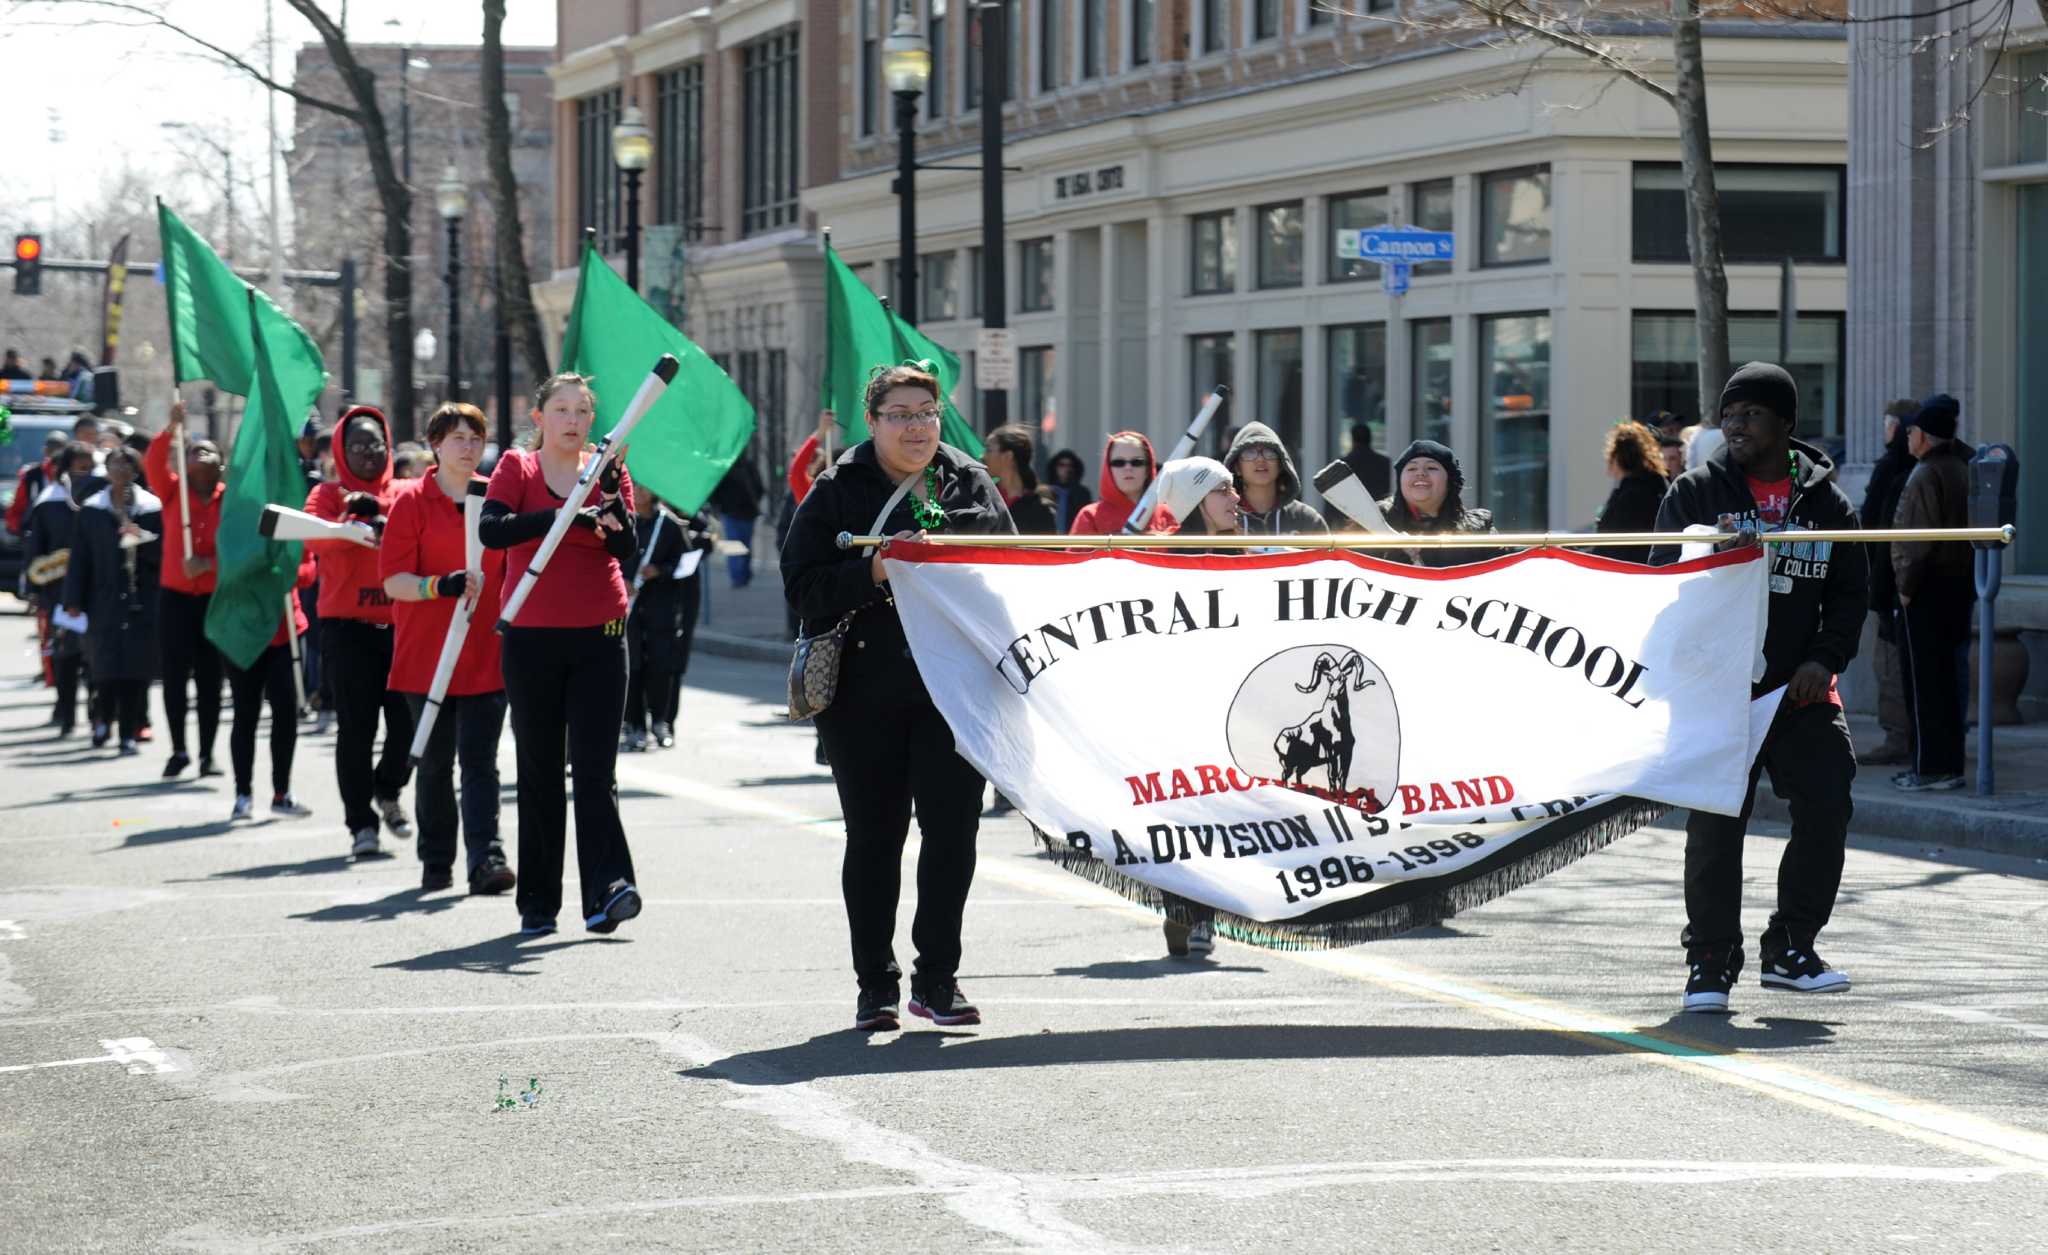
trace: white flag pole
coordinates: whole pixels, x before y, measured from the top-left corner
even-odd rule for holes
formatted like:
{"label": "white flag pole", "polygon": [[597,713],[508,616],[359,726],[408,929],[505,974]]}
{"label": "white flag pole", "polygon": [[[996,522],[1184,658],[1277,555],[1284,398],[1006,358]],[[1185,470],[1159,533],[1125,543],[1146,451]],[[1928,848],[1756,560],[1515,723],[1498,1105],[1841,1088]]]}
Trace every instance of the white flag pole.
{"label": "white flag pole", "polygon": [[182,418],[172,427],[174,460],[182,527],[183,559],[189,563],[193,556],[193,549],[190,494],[187,479],[187,442],[184,422]]}
{"label": "white flag pole", "polygon": [[[422,761],[472,622],[474,604],[466,594],[455,607],[410,749],[410,760],[416,766]],[[480,597],[483,578],[480,532],[482,506],[488,493],[488,480],[472,477],[464,499],[465,567],[468,579],[477,582]]]}
{"label": "white flag pole", "polygon": [[296,703],[293,718],[297,719],[298,713],[306,709],[307,701],[304,676],[301,665],[302,654],[300,633],[296,623],[295,602],[297,591],[295,587],[287,590],[284,603],[284,617],[289,638]]}

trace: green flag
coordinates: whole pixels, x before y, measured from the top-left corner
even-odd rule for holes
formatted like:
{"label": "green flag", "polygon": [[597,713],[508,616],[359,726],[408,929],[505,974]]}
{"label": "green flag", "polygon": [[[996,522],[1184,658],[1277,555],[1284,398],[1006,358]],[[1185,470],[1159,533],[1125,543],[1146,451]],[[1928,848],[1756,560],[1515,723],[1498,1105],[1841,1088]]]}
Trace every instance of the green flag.
{"label": "green flag", "polygon": [[875,367],[922,359],[934,362],[940,383],[943,413],[941,441],[977,458],[982,456],[984,445],[950,400],[961,373],[958,357],[929,339],[883,304],[838,257],[826,242],[827,362],[821,405],[833,411],[844,440],[850,445],[868,438],[863,397],[869,373]]}
{"label": "green flag", "polygon": [[297,432],[325,382],[320,359],[303,332],[254,288],[243,293],[244,337],[250,349],[250,390],[227,469],[217,540],[217,585],[205,617],[205,635],[237,668],[250,668],[275,636],[295,582],[302,553],[302,543],[267,540],[259,534],[258,521],[265,504],[302,505],[307,491],[296,449]]}
{"label": "green flag", "polygon": [[[251,286],[234,274],[209,246],[159,200],[158,207],[163,270],[174,364],[174,382],[206,378],[222,391],[245,397],[253,395],[253,355],[248,298]],[[258,299],[290,329],[288,337],[277,329],[272,336],[272,349],[284,359],[301,351],[287,342],[296,339],[317,366],[319,356],[309,337],[272,305],[268,296],[258,293]],[[274,320],[265,327],[280,328]]]}
{"label": "green flag", "polygon": [[592,437],[610,431],[659,357],[666,352],[678,358],[679,370],[662,397],[637,425],[628,441],[627,466],[635,481],[685,515],[696,512],[746,448],[755,430],[755,414],[747,398],[716,363],[634,292],[595,250],[586,245],[561,355],[562,369],[592,376],[599,399]]}

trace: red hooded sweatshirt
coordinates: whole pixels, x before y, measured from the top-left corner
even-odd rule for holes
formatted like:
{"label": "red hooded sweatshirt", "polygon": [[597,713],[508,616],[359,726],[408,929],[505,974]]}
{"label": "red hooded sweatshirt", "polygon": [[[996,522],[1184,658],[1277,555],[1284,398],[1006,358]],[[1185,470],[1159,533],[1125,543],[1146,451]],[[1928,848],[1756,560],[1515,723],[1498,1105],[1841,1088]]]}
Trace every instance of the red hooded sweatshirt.
{"label": "red hooded sweatshirt", "polygon": [[[1104,456],[1100,466],[1098,499],[1081,508],[1074,518],[1069,535],[1108,535],[1122,531],[1137,503],[1123,494],[1116,486],[1109,462],[1110,450],[1117,441],[1135,441],[1142,445],[1149,465],[1147,483],[1156,478],[1159,470],[1158,458],[1149,439],[1140,433],[1127,431],[1113,434],[1106,443]],[[1146,532],[1158,534],[1171,534],[1179,524],[1162,509],[1155,508]]]}
{"label": "red hooded sweatshirt", "polygon": [[[325,482],[315,487],[306,499],[305,512],[333,522],[350,518],[344,500],[352,492],[368,492],[378,500],[380,513],[388,516],[394,498],[390,430],[384,415],[374,407],[356,405],[342,415],[331,436],[331,451],[338,473],[338,482]],[[318,617],[364,621],[389,626],[393,621],[392,603],[382,588],[379,552],[344,540],[310,540],[304,547],[319,559]],[[375,420],[384,432],[386,450],[383,464],[375,479],[363,480],[349,468],[344,439],[351,424],[361,417]]]}
{"label": "red hooded sweatshirt", "polygon": [[[182,510],[178,488],[179,474],[171,465],[172,440],[168,427],[153,438],[144,456],[144,476],[163,502],[162,517],[166,545],[161,574],[161,587],[189,595],[204,595],[216,591],[216,572],[209,570],[195,579],[186,577],[183,567]],[[216,557],[216,539],[226,484],[218,479],[209,499],[192,501],[192,557],[207,558]]]}

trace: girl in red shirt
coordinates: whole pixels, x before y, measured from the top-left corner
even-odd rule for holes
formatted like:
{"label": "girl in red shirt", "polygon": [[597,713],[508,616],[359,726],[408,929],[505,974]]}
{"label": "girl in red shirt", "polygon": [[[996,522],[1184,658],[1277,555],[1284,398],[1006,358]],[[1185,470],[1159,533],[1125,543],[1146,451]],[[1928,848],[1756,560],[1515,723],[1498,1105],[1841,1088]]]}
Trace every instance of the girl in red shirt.
{"label": "girl in red shirt", "polygon": [[[630,481],[624,476],[622,447],[503,638],[503,669],[517,747],[520,880],[516,899],[525,936],[554,932],[560,905],[566,822],[564,743],[576,780],[577,849],[585,925],[592,932],[609,933],[642,910],[616,800],[615,766],[627,688],[626,624],[627,586],[620,567],[637,553]],[[516,588],[582,470],[596,403],[584,376],[564,372],[538,387],[532,416],[537,428],[531,450],[506,450],[492,474],[480,535],[486,548],[507,550],[504,587]]]}
{"label": "girl in red shirt", "polygon": [[[436,466],[427,476],[407,483],[392,503],[378,554],[384,590],[393,603],[394,639],[388,689],[404,695],[417,727],[458,602],[472,606],[472,618],[417,772],[415,806],[423,891],[450,889],[459,817],[470,894],[495,895],[513,888],[518,879],[505,860],[500,833],[500,786],[497,757],[506,711],[499,638],[489,629],[498,617],[506,561],[501,550],[485,553],[482,570],[466,570],[464,503],[484,450],[488,430],[484,414],[474,405],[450,401],[431,415],[426,433]],[[457,757],[463,766],[459,810],[455,782]]]}
{"label": "girl in red shirt", "polygon": [[[164,553],[160,576],[158,631],[163,699],[173,749],[162,778],[175,779],[191,764],[186,740],[187,682],[194,684],[199,738],[198,774],[202,777],[221,775],[213,759],[222,705],[222,666],[220,656],[204,634],[204,621],[215,585],[216,539],[224,490],[220,452],[210,439],[187,442],[183,467],[170,465],[174,435],[183,427],[186,414],[182,400],[172,405],[169,425],[152,440],[144,457],[144,475],[163,502]],[[191,556],[186,558],[183,547],[184,503],[177,487],[182,475],[191,507]]]}

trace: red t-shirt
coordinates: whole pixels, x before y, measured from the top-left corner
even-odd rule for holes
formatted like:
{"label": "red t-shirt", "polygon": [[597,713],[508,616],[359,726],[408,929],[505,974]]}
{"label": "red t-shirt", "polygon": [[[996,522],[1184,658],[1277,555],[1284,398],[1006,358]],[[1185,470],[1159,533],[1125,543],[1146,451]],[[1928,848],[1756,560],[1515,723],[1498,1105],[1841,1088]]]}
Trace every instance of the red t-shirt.
{"label": "red t-shirt", "polygon": [[[144,456],[144,476],[163,503],[162,514],[165,547],[160,579],[162,586],[187,595],[203,595],[215,592],[217,572],[209,570],[193,580],[184,574],[183,530],[181,497],[177,487],[180,478],[170,461],[172,439],[168,427],[154,436]],[[226,484],[217,482],[209,498],[192,500],[192,557],[198,558],[216,557],[216,538]]]}
{"label": "red t-shirt", "polygon": [[[602,537],[590,529],[571,526],[521,610],[515,627],[595,627],[624,617],[627,607],[627,586],[617,561],[605,550]],[[537,454],[523,450],[510,450],[501,457],[490,480],[489,500],[503,502],[516,513],[558,510],[566,501],[548,488]],[[507,549],[504,588],[515,590],[542,541],[535,539]],[[629,515],[633,505],[631,478],[622,474],[621,495]]]}
{"label": "red t-shirt", "polygon": [[[444,493],[435,473],[403,486],[390,508],[380,550],[380,570],[383,580],[395,575],[439,576],[465,568],[463,508]],[[394,600],[395,638],[388,688],[399,693],[427,694],[460,598],[439,598],[429,601]],[[499,692],[504,688],[499,636],[491,629],[499,613],[506,562],[505,551],[483,551],[484,591],[476,606],[447,691],[453,697]]]}

